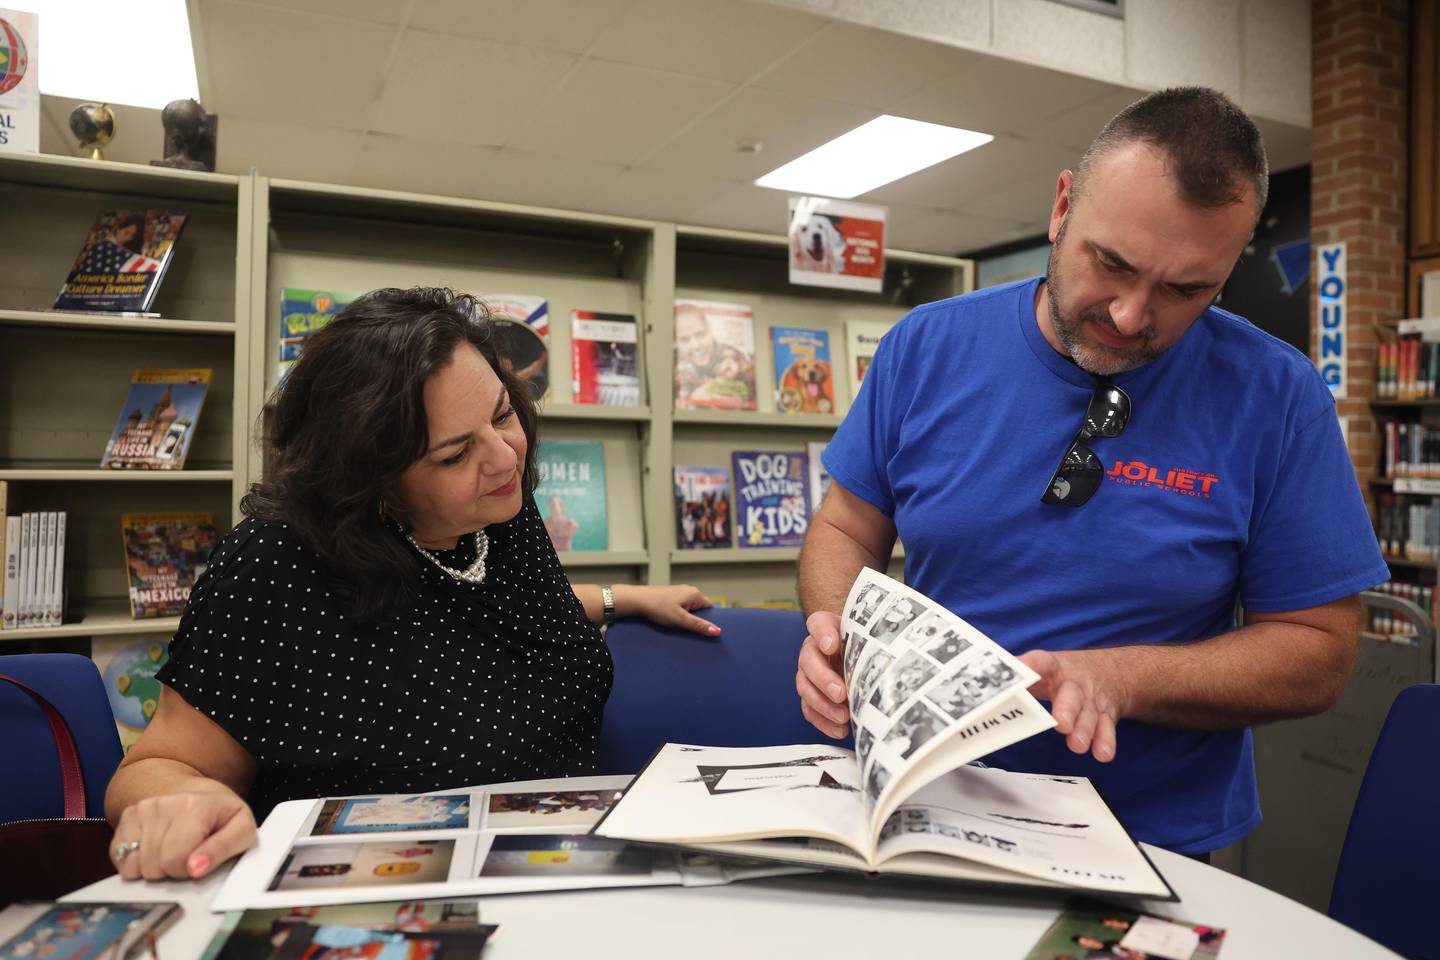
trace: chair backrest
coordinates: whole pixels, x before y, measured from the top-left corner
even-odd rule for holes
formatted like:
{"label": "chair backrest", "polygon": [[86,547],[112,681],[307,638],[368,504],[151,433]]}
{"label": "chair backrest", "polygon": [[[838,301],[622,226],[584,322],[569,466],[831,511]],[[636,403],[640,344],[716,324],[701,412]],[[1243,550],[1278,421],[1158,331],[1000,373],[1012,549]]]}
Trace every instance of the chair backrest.
{"label": "chair backrest", "polygon": [[[25,654],[0,657],[0,672],[23,682],[46,698],[66,720],[76,743],[86,790],[87,816],[103,818],[105,790],[123,755],[116,725],[98,669],[89,658],[71,654]],[[0,682],[0,778],[6,783],[0,791],[0,823],[31,819],[61,818],[64,808],[59,761],[52,733],[43,712],[24,692],[7,683]]]}
{"label": "chair backrest", "polygon": [[699,614],[723,628],[719,638],[708,638],[635,620],[622,620],[609,627],[605,636],[615,663],[615,685],[605,711],[597,759],[597,774],[636,773],[665,741],[712,746],[752,746],[823,743],[827,738],[803,719],[795,686],[798,653],[807,633],[801,613],[790,611],[712,608]]}
{"label": "chair backrest", "polygon": [[1399,694],[1388,713],[1362,781],[1340,857],[1329,910],[1331,917],[1409,958],[1440,958],[1432,921],[1440,910],[1440,886],[1435,877],[1435,864],[1440,861],[1440,828],[1436,822],[1437,800],[1440,795],[1440,748],[1435,743],[1440,730],[1440,685],[1425,684],[1408,687]]}

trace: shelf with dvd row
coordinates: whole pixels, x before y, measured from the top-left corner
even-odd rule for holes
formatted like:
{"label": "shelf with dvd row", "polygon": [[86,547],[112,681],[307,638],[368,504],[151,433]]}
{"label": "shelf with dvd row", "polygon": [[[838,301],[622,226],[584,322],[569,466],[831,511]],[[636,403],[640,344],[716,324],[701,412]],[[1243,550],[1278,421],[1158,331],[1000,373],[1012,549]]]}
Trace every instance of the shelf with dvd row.
{"label": "shelf with dvd row", "polygon": [[122,636],[156,634],[172,635],[178,627],[180,620],[179,616],[132,619],[126,599],[97,598],[76,601],[74,605],[81,612],[76,620],[57,626],[28,627],[16,629],[0,630],[0,641],[26,641],[94,636]]}
{"label": "shelf with dvd row", "polygon": [[235,470],[226,468],[170,470],[118,470],[66,465],[38,467],[12,467],[0,466],[0,481],[109,482],[151,482],[168,483],[201,482],[234,482]]}
{"label": "shelf with dvd row", "polygon": [[27,327],[57,330],[100,330],[139,334],[167,334],[221,336],[233,337],[238,329],[235,321],[212,321],[121,316],[92,313],[77,313],[41,310],[0,309],[0,326]]}

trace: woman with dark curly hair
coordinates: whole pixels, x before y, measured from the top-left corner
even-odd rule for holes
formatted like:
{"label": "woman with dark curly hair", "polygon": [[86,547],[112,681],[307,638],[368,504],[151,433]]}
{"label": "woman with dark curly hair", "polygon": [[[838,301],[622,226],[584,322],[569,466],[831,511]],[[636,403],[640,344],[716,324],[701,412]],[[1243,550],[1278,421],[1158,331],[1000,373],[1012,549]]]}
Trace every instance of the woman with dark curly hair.
{"label": "woman with dark curly hair", "polygon": [[109,785],[105,808],[116,828],[112,853],[123,878],[199,877],[252,845],[257,820],[284,799],[371,793],[415,793],[469,784],[589,774],[613,668],[597,626],[609,616],[633,614],[711,634],[716,629],[690,612],[711,605],[694,587],[571,586],[535,505],[537,415],[531,392],[501,365],[493,329],[478,301],[437,289],[386,290],[361,296],[312,338],[265,411],[265,476],[241,502],[246,518],[218,545],[192,593],[169,651],[158,712]]}

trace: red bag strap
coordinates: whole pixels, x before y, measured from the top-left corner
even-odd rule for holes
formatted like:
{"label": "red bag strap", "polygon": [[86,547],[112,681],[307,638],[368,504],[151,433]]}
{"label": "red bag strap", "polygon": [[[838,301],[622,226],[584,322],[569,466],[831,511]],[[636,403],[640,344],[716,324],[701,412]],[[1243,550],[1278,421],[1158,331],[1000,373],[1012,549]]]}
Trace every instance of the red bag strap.
{"label": "red bag strap", "polygon": [[59,758],[65,819],[84,819],[88,816],[84,781],[77,748],[71,731],[63,716],[44,696],[20,680],[0,673],[0,681],[7,681],[29,696],[46,715]]}

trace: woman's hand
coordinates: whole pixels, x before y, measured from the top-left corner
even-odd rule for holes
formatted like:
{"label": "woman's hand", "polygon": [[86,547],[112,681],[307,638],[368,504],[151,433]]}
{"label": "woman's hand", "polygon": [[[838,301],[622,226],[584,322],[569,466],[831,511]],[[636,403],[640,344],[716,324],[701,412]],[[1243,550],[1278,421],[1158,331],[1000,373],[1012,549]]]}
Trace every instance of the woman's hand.
{"label": "woman's hand", "polygon": [[247,850],[256,840],[256,824],[250,807],[234,792],[224,788],[151,796],[127,807],[120,816],[109,850],[121,877],[127,880],[199,879],[209,874],[215,867]]}
{"label": "woman's hand", "polygon": [[718,636],[721,632],[719,627],[703,619],[693,615],[692,611],[712,608],[714,603],[695,587],[690,585],[644,586],[619,584],[613,586],[617,616],[642,616],[659,625],[682,628],[706,636]]}

